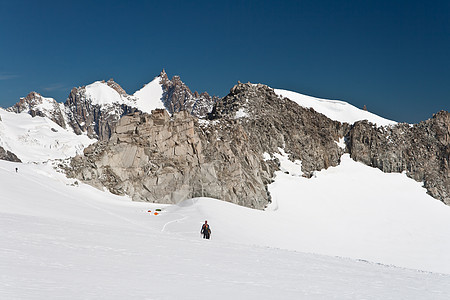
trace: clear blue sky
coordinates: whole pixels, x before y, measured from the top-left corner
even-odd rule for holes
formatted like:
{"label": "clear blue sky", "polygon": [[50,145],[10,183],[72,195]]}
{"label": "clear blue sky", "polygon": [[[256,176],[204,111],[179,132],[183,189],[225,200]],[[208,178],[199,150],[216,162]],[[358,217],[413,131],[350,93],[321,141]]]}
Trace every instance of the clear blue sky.
{"label": "clear blue sky", "polygon": [[63,103],[72,87],[86,85],[98,80],[113,78],[131,95],[165,68],[169,76],[180,75],[192,90],[203,91],[223,97],[237,81],[263,83],[275,88],[283,88],[318,97],[343,100],[359,107],[366,105],[370,111],[394,120],[411,123],[426,119],[439,110],[450,110],[450,1],[382,1],[190,1],[46,1],[0,0],[0,106],[5,107],[12,105],[32,90]]}

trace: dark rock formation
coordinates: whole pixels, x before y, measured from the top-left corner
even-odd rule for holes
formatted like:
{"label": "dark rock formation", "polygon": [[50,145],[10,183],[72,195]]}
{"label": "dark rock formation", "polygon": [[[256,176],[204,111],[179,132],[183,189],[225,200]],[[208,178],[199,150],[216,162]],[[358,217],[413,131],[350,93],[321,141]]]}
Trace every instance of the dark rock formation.
{"label": "dark rock formation", "polygon": [[0,159],[3,160],[14,162],[21,162],[21,160],[13,153],[9,151],[4,149],[4,148],[0,146]]}
{"label": "dark rock formation", "polygon": [[337,142],[344,137],[350,126],[330,119],[312,109],[306,109],[286,98],[280,99],[271,88],[264,85],[244,84],[240,83],[231,89],[229,94],[215,105],[212,112],[208,117],[213,120],[225,119],[232,123],[236,123],[243,127],[248,136],[253,149],[257,149],[259,153],[273,153],[278,152],[278,148],[282,148],[291,155],[290,160],[302,160],[302,170],[308,178],[314,171],[338,165],[341,157],[345,150],[338,147]]}
{"label": "dark rock formation", "polygon": [[450,205],[450,112],[441,111],[428,120],[412,126],[408,124],[399,124],[395,126],[379,127],[365,121],[356,122],[349,133],[349,149],[351,156],[354,160],[362,162],[370,166],[378,168],[385,172],[401,172],[405,171],[408,176],[418,181],[423,181],[430,195]]}
{"label": "dark rock formation", "polygon": [[219,98],[210,96],[206,91],[200,94],[197,92],[192,93],[190,89],[181,80],[179,76],[174,76],[170,81],[164,69],[159,76],[161,79],[161,84],[164,92],[162,100],[167,110],[171,113],[182,111],[187,111],[193,115],[201,118],[211,111],[214,104]]}

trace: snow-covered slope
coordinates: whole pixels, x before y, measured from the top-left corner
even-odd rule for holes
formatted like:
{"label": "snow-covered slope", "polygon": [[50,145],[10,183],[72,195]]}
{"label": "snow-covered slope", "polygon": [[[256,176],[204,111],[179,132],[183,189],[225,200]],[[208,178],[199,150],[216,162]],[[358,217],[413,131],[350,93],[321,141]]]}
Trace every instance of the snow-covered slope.
{"label": "snow-covered slope", "polygon": [[163,89],[160,83],[160,76],[154,78],[151,82],[147,84],[141,89],[137,91],[133,94],[135,101],[136,106],[141,110],[149,113],[155,109],[164,109],[165,107],[162,101],[163,93]]}
{"label": "snow-covered slope", "polygon": [[323,114],[329,118],[341,122],[346,122],[350,124],[360,120],[367,120],[370,122],[377,124],[377,126],[383,126],[396,124],[396,122],[384,118],[364,110],[359,109],[352,105],[343,101],[322,99],[313,97],[290,91],[279,89],[274,89],[275,93],[280,96],[287,98],[306,108],[312,108],[316,111]]}
{"label": "snow-covered slope", "polygon": [[102,107],[106,107],[115,104],[124,104],[138,109],[144,112],[150,113],[151,111],[157,108],[164,108],[164,105],[161,99],[162,99],[163,92],[159,77],[156,77],[154,80],[147,84],[140,90],[136,92],[133,96],[121,94],[116,90],[103,81],[98,81],[86,86],[85,91],[86,99],[90,101],[92,105],[98,105]]}
{"label": "snow-covered slope", "polygon": [[[278,209],[269,211],[257,211],[212,199],[203,198],[186,201],[177,206],[168,206],[133,202],[67,179],[46,165],[22,164],[0,161],[0,267],[2,271],[0,286],[0,298],[7,299],[230,299],[447,299],[450,292],[450,275],[422,272],[350,259],[302,253],[297,250],[347,249],[347,253],[359,253],[356,257],[365,258],[364,253],[378,252],[391,257],[394,264],[403,265],[408,261],[414,267],[430,267],[449,273],[448,244],[443,240],[434,241],[438,236],[448,236],[448,210],[434,208],[437,201],[428,201],[423,193],[416,193],[411,205],[398,209],[398,195],[392,197],[379,191],[385,186],[378,186],[379,202],[354,205],[360,197],[352,197],[351,191],[356,190],[355,196],[365,187],[356,187],[370,177],[377,184],[384,184],[370,168],[345,162],[342,169],[338,167],[318,174],[312,189],[303,190],[301,194],[293,195],[292,182],[306,179],[279,173],[271,189],[276,196]],[[317,185],[327,183],[340,173],[346,173],[359,179],[355,184],[347,184],[346,191],[331,184],[327,192],[323,187],[317,190]],[[210,222],[213,234],[211,240],[201,240],[199,233],[200,227],[205,218]],[[427,222],[418,220],[408,227],[405,223],[411,221],[409,214],[420,209]],[[401,175],[389,179],[395,185],[408,184],[409,179]],[[409,243],[410,248],[405,252],[395,245]],[[163,209],[159,215],[152,214],[157,207]],[[370,244],[376,248],[368,252],[366,244]],[[345,233],[352,239],[341,239]],[[20,169],[18,173],[13,171],[17,165]],[[395,240],[402,235],[407,235],[399,241]],[[312,205],[313,198],[319,201]],[[434,225],[434,233],[429,230]]]}
{"label": "snow-covered slope", "polygon": [[116,90],[109,86],[105,82],[97,81],[87,86],[86,85],[85,90],[86,99],[91,101],[91,105],[99,105],[101,106],[115,104],[113,103],[123,104],[121,103],[127,104],[129,103],[128,99],[119,94]]}
{"label": "snow-covered slope", "polygon": [[14,153],[24,162],[42,162],[51,159],[57,159],[70,157],[82,152],[85,147],[95,141],[84,135],[77,135],[71,131],[64,129],[46,117],[38,117],[32,118],[28,113],[21,113],[19,114],[8,112],[0,108],[0,146]]}

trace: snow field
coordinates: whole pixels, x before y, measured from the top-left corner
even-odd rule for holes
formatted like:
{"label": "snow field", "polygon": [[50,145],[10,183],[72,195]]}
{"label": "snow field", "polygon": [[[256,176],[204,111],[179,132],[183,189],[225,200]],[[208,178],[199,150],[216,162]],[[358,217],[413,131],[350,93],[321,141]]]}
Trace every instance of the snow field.
{"label": "snow field", "polygon": [[161,99],[162,99],[163,95],[163,91],[162,87],[160,83],[161,78],[159,76],[154,78],[151,82],[147,84],[141,89],[135,92],[133,96],[136,100],[135,106],[139,108],[142,111],[149,113],[155,109],[165,109],[165,107]]}
{"label": "snow field", "polygon": [[95,141],[90,139],[85,135],[78,136],[72,131],[64,129],[49,119],[40,117],[33,117],[26,113],[19,114],[8,112],[0,108],[0,117],[2,121],[0,121],[0,146],[14,153],[24,162],[41,162],[53,159],[61,159],[76,155],[82,152],[84,148]]}
{"label": "snow field", "polygon": [[2,271],[0,287],[0,297],[4,299],[231,299],[331,299],[446,299],[449,290],[448,286],[449,276],[408,270],[349,260],[261,247],[200,240],[184,239],[143,230],[132,230],[119,227],[58,221],[54,219],[15,215],[5,215],[1,212],[0,225],[10,229],[3,235],[0,260]]}
{"label": "snow field", "polygon": [[341,122],[345,122],[352,124],[357,121],[363,120],[367,120],[379,126],[395,125],[397,122],[386,119],[372,113],[359,109],[348,103],[343,101],[322,99],[313,97],[290,91],[279,89],[274,89],[275,93],[280,96],[288,98],[303,107],[307,108],[311,108],[333,120]]}
{"label": "snow field", "polygon": [[[273,201],[266,211],[253,210],[217,200],[194,199],[185,201],[175,212],[185,215],[199,215],[194,220],[207,218],[213,231],[212,238],[223,241],[262,246],[335,256],[347,257],[403,267],[450,274],[450,208],[427,194],[421,184],[410,179],[404,174],[386,174],[378,170],[353,161],[348,155],[344,155],[340,166],[316,173],[316,178],[304,179],[296,169],[289,174],[277,172],[275,180],[269,187]],[[178,232],[195,237],[198,224],[182,219],[167,226],[165,231]]]}
{"label": "snow field", "polygon": [[[375,209],[375,213],[398,207],[386,207],[380,204],[350,206],[357,200],[333,206],[331,202],[342,202],[346,192],[334,193],[333,201],[322,196],[313,188],[318,204],[314,205],[306,200],[297,201],[299,194],[288,194],[289,182],[308,179],[280,172],[270,189],[277,197],[278,210],[258,211],[213,199],[201,198],[187,200],[177,205],[166,205],[136,202],[98,190],[84,184],[74,185],[74,181],[53,170],[50,164],[22,164],[0,161],[0,270],[8,270],[1,273],[0,298],[9,299],[218,299],[331,299],[447,299],[450,294],[450,275],[419,271],[377,264],[384,256],[373,262],[298,252],[308,250],[322,253],[338,251],[330,255],[352,254],[354,258],[370,258],[368,243],[400,265],[405,263],[399,259],[404,256],[407,262],[417,259],[416,270],[419,265],[433,267],[436,260],[444,268],[448,267],[445,244],[441,241],[428,246],[429,261],[423,258],[425,241],[419,250],[413,248],[407,253],[388,254],[396,250],[389,243],[398,236],[387,236],[391,232],[404,230],[394,224],[408,221],[402,213],[393,222],[388,218],[382,219],[391,226],[377,224],[380,232],[361,237],[378,219],[363,214],[360,218],[370,224],[354,223],[360,213]],[[341,167],[363,181],[362,173],[367,171],[372,180],[376,177],[368,167],[344,159],[341,166],[317,173],[317,177],[309,180],[332,180]],[[200,239],[200,227],[206,218],[211,225],[212,240]],[[419,245],[429,233],[427,228],[409,238],[412,247]],[[433,209],[422,199],[416,199],[423,206],[409,205],[432,215]],[[437,205],[442,213],[433,216],[438,224],[443,225],[441,218],[449,216]],[[349,243],[334,243],[348,234]],[[350,216],[349,222],[338,221],[339,217]],[[401,174],[391,174],[400,176],[400,181],[411,181]],[[159,216],[152,215],[157,207],[162,210]],[[425,224],[410,224],[416,230]],[[342,225],[354,225],[346,227],[345,235],[341,230]],[[431,198],[432,207],[439,202]],[[310,193],[301,186],[303,195]],[[340,208],[341,214],[332,218]],[[442,230],[437,235],[446,233]],[[13,170],[18,166],[19,172]]]}

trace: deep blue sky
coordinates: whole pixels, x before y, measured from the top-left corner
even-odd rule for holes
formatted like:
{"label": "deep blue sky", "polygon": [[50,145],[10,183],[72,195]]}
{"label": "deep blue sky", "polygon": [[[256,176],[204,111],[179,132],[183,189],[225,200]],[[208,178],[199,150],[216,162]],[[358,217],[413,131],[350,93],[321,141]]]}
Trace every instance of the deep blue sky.
{"label": "deep blue sky", "polygon": [[224,97],[237,81],[263,83],[275,88],[283,88],[318,97],[343,100],[359,107],[366,105],[370,111],[394,120],[411,123],[426,119],[439,110],[450,110],[450,1],[382,1],[162,1],[42,1],[0,0],[0,106],[5,107],[12,105],[32,90],[64,102],[72,87],[85,85],[97,80],[113,78],[131,95],[165,68],[169,76],[180,75],[191,89]]}

